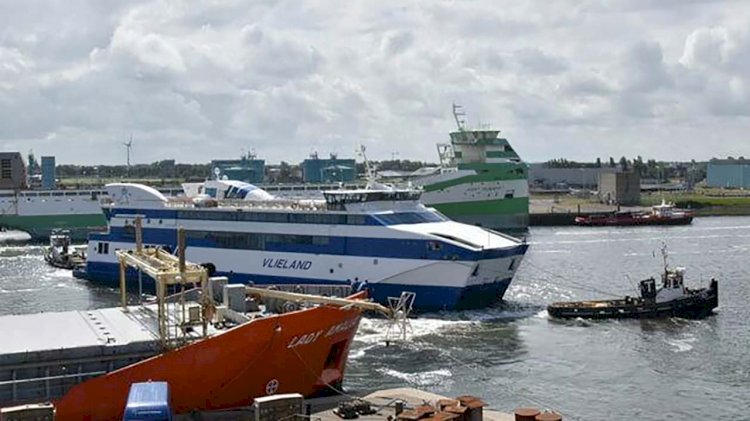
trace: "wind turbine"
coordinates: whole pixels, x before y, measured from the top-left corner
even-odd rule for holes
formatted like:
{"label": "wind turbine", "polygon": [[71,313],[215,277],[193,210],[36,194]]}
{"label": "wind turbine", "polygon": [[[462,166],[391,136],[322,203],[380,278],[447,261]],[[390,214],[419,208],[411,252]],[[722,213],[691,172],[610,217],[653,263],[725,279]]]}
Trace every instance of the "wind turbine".
{"label": "wind turbine", "polygon": [[133,140],[131,134],[129,141],[127,142],[123,142],[123,145],[126,147],[127,151],[127,159],[126,176],[129,176],[130,162],[131,153]]}

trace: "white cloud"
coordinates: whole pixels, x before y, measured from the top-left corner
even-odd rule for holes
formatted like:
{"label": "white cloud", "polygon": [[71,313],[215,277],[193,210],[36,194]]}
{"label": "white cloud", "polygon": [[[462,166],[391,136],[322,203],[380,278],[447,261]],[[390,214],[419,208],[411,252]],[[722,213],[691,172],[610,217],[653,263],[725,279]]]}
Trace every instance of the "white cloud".
{"label": "white cloud", "polygon": [[466,106],[471,122],[489,123],[501,129],[526,160],[564,156],[575,159],[628,155],[674,159],[700,159],[742,152],[750,110],[750,37],[747,32],[750,5],[744,2],[676,1],[566,1],[496,2],[491,0],[427,2],[351,2],[287,0],[215,0],[203,2],[146,0],[118,3],[77,0],[66,2],[0,3],[0,144],[6,149],[58,155],[58,162],[122,163],[124,154],[119,142],[133,134],[139,163],[168,158],[201,163],[215,157],[231,157],[252,148],[269,161],[300,161],[312,150],[352,155],[355,144],[364,142],[375,160],[399,151],[400,157],[435,161],[434,143],[444,142],[453,126],[449,105],[455,101]]}

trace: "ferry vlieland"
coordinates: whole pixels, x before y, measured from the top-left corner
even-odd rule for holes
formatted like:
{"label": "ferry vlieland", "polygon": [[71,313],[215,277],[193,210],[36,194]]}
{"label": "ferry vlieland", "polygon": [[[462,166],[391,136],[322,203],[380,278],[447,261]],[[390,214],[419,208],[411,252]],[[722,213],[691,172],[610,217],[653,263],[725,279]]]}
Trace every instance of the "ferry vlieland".
{"label": "ferry vlieland", "polygon": [[230,277],[230,281],[262,284],[351,284],[356,288],[367,288],[374,299],[382,303],[406,290],[416,293],[415,308],[422,310],[460,309],[484,307],[502,298],[522,260],[527,248],[525,241],[484,228],[451,221],[439,212],[420,203],[420,190],[375,186],[366,189],[324,191],[322,200],[294,200],[278,198],[252,185],[232,180],[209,180],[203,183],[184,185],[184,197],[167,197],[149,186],[130,183],[115,183],[105,186],[111,202],[102,206],[108,222],[108,232],[90,234],[87,264],[77,275],[95,281],[114,284],[118,278],[118,266],[114,250],[132,248],[135,241],[135,219],[141,217],[143,225],[143,242],[176,250],[176,228],[184,227],[187,237],[186,255],[189,260],[203,263],[213,274]]}

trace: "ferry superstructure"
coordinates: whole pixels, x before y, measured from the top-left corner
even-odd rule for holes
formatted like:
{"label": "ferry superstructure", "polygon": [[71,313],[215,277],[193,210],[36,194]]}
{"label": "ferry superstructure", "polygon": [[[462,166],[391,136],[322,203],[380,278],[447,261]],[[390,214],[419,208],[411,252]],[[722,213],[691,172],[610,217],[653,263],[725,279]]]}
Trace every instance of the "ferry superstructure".
{"label": "ferry superstructure", "polygon": [[112,203],[103,207],[109,223],[108,233],[92,233],[89,238],[87,264],[80,276],[95,281],[114,283],[118,277],[118,267],[114,251],[132,247],[135,238],[134,219],[142,217],[144,243],[175,249],[177,227],[185,227],[187,239],[186,255],[189,260],[203,263],[218,275],[227,276],[231,282],[252,282],[258,284],[351,284],[359,288],[367,288],[377,301],[384,302],[390,297],[398,297],[403,290],[417,293],[415,308],[426,310],[474,308],[482,307],[502,298],[526,252],[527,244],[515,238],[487,229],[451,221],[439,212],[420,203],[420,191],[385,188],[325,191],[323,200],[280,200],[253,185],[227,180],[210,180],[198,185],[185,186],[186,196],[182,198],[168,198],[152,188],[140,184],[116,183],[105,186]]}
{"label": "ferry superstructure", "polygon": [[412,183],[423,188],[422,201],[454,220],[474,225],[506,231],[515,231],[524,230],[528,227],[529,207],[528,169],[506,138],[499,137],[500,130],[482,129],[467,129],[460,106],[454,105],[452,110],[459,130],[450,133],[450,144],[437,144],[441,165],[430,173],[413,179]]}

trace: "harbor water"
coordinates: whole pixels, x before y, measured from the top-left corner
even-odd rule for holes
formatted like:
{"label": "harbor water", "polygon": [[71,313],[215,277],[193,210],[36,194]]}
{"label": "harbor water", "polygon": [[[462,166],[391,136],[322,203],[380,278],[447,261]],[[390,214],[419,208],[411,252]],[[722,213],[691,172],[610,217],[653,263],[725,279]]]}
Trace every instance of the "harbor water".
{"label": "harbor water", "polygon": [[[741,419],[750,409],[750,272],[750,217],[697,218],[691,226],[615,228],[552,227],[532,228],[527,236],[531,246],[502,304],[486,310],[427,314],[413,320],[407,342],[384,343],[385,319],[365,318],[351,353],[345,387],[349,393],[362,393],[378,388],[412,386],[447,395],[472,394],[483,397],[493,408],[509,411],[521,405],[555,409],[571,420]],[[636,282],[662,271],[661,244],[667,244],[670,265],[686,267],[686,284],[691,287],[706,286],[712,277],[719,280],[720,298],[716,315],[703,320],[666,319],[662,320],[550,321],[544,307],[552,301],[603,298],[613,295],[637,295]],[[0,242],[0,314],[82,309],[116,305],[120,296],[115,289],[101,288],[71,277],[70,272],[46,267],[42,256],[43,246]],[[0,241],[18,233],[0,233]]]}

